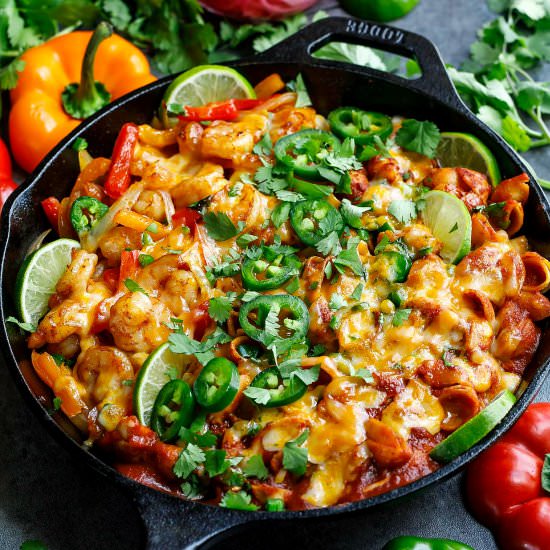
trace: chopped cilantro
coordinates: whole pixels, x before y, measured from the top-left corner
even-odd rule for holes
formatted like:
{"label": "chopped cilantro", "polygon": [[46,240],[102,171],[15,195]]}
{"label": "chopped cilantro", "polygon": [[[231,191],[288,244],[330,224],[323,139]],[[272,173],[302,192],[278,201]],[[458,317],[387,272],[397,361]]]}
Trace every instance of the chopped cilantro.
{"label": "chopped cilantro", "polygon": [[287,470],[296,475],[301,476],[305,474],[308,460],[308,452],[307,448],[301,447],[306,441],[309,435],[309,430],[305,429],[295,440],[289,441],[284,445],[283,452],[283,467]]}
{"label": "chopped cilantro", "polygon": [[61,407],[62,403],[62,399],[59,397],[54,397],[53,402],[54,411],[58,411]]}
{"label": "chopped cilantro", "polygon": [[138,261],[142,267],[149,265],[155,261],[154,257],[150,255],[146,254],[140,254],[138,257]]}
{"label": "chopped cilantro", "polygon": [[285,510],[285,504],[283,500],[281,499],[274,498],[270,498],[268,499],[267,499],[265,507],[266,511],[271,512],[280,512]]}
{"label": "chopped cilantro", "polygon": [[9,322],[15,324],[20,328],[25,331],[33,333],[37,331],[37,326],[33,325],[32,323],[22,322],[12,316],[9,316],[6,320],[6,322]]}
{"label": "chopped cilantro", "polygon": [[270,391],[267,389],[250,386],[244,390],[243,394],[248,397],[257,404],[262,405],[266,405],[270,401],[271,397]]}
{"label": "chopped cilantro", "polygon": [[269,473],[264,463],[263,459],[261,455],[252,455],[246,462],[243,468],[243,474],[247,477],[255,477],[261,480],[268,478]]}
{"label": "chopped cilantro", "polygon": [[388,208],[388,212],[397,219],[401,224],[407,224],[417,217],[416,206],[413,201],[405,200],[395,200],[390,203]]}
{"label": "chopped cilantro", "polygon": [[440,131],[434,123],[429,121],[420,121],[413,119],[408,119],[403,121],[402,125],[396,136],[396,143],[405,149],[411,151],[433,158],[435,155],[437,147],[441,138]]}
{"label": "chopped cilantro", "polygon": [[279,228],[288,220],[291,206],[291,204],[287,202],[282,202],[276,206],[273,210],[271,214],[271,220],[273,224],[276,228]]}
{"label": "chopped cilantro", "polygon": [[236,240],[237,245],[241,248],[245,248],[252,242],[258,239],[258,237],[254,235],[248,234],[244,233],[246,234],[239,235]]}
{"label": "chopped cilantro", "polygon": [[396,311],[393,317],[392,321],[392,325],[396,327],[398,327],[402,325],[405,321],[407,321],[412,311],[412,309],[401,309]]}
{"label": "chopped cilantro", "polygon": [[351,299],[359,301],[360,300],[365,286],[363,283],[359,283],[355,288],[351,295]]}
{"label": "chopped cilantro", "polygon": [[211,298],[209,302],[208,312],[211,318],[218,323],[223,323],[229,319],[232,309],[232,305],[236,298],[236,293],[232,292],[228,292],[227,295],[215,298]]}
{"label": "chopped cilantro", "polygon": [[76,151],[82,151],[87,149],[88,147],[88,143],[85,139],[81,137],[77,137],[73,143],[72,145],[72,149]]}
{"label": "chopped cilantro", "polygon": [[336,311],[346,306],[346,301],[340,294],[334,293],[333,293],[330,299],[329,303],[329,307],[331,310]]}
{"label": "chopped cilantro", "polygon": [[247,511],[253,511],[258,510],[258,506],[251,503],[251,496],[242,490],[238,492],[227,492],[223,497],[219,506],[231,509]]}
{"label": "chopped cilantro", "polygon": [[130,278],[128,278],[124,280],[124,284],[127,289],[131,292],[140,292],[146,295],[148,295],[148,293],[135,281]]}
{"label": "chopped cilantro", "polygon": [[297,94],[297,98],[295,104],[296,108],[311,106],[312,102],[305,84],[302,74],[301,73],[297,76],[295,81],[291,81],[287,83],[287,88]]}
{"label": "chopped cilantro", "polygon": [[360,229],[363,226],[361,218],[364,213],[373,209],[371,206],[361,206],[352,204],[348,199],[343,199],[342,203],[340,207],[340,213],[346,224],[356,229]]}
{"label": "chopped cilantro", "polygon": [[188,443],[185,449],[183,449],[173,467],[173,472],[177,477],[185,479],[200,465],[205,461],[205,454],[201,448],[192,443]]}
{"label": "chopped cilantro", "polygon": [[208,212],[203,216],[204,223],[210,237],[217,241],[224,241],[234,237],[243,229],[238,228],[226,214],[222,212]]}
{"label": "chopped cilantro", "polygon": [[365,368],[360,368],[355,374],[360,377],[364,379],[367,383],[374,383],[375,381],[373,375],[370,371]]}

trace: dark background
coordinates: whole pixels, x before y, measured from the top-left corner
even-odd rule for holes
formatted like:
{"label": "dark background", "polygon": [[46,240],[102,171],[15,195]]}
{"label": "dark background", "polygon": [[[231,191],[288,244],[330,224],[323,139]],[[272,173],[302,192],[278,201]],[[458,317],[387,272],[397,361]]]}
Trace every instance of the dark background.
{"label": "dark background", "polygon": [[[17,549],[24,540],[37,539],[48,545],[49,550],[128,550],[140,547],[141,526],[139,518],[129,498],[97,473],[81,466],[43,430],[42,425],[27,409],[4,364],[0,361],[0,549]],[[249,528],[246,532],[219,544],[217,548],[241,550],[306,548],[379,550],[390,538],[405,534],[453,538],[469,544],[477,550],[492,550],[496,548],[490,533],[469,516],[462,501],[462,475],[382,510],[367,511],[357,515],[288,527],[283,523]],[[446,61],[457,65],[466,58],[469,46],[475,39],[476,30],[486,21],[492,18],[484,0],[422,0],[418,8],[396,24],[425,35],[436,43]],[[550,153],[548,149],[525,155],[541,176],[550,179]],[[337,2],[322,1],[315,9],[322,7],[334,14],[338,14]],[[539,394],[539,400],[550,401],[550,381]],[[546,81],[550,79],[550,67],[544,69]]]}

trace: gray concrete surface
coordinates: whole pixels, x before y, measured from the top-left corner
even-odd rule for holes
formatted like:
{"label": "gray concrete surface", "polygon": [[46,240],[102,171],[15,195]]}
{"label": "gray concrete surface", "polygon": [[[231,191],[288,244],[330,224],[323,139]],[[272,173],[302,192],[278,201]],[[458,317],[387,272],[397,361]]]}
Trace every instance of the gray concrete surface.
{"label": "gray concrete surface", "polygon": [[[140,529],[139,518],[127,496],[100,476],[75,462],[43,429],[40,423],[28,410],[4,365],[0,363],[0,550],[16,549],[26,539],[39,539],[51,550],[130,550],[140,547]],[[390,508],[335,520],[331,519],[289,527],[279,524],[250,530],[221,544],[217,548],[237,550],[312,548],[347,550],[379,550],[387,540],[402,534],[412,534],[453,538],[469,543],[477,550],[494,550],[496,546],[489,532],[473,520],[464,507],[461,496],[462,476],[458,476]],[[457,64],[464,59],[478,27],[492,16],[482,0],[422,0],[419,7],[398,24],[404,27],[426,35],[438,45],[446,61]],[[537,170],[548,179],[550,175],[550,154],[547,150],[527,156]],[[550,383],[547,383],[538,399],[550,401]],[[337,13],[336,1],[320,3],[333,13]]]}

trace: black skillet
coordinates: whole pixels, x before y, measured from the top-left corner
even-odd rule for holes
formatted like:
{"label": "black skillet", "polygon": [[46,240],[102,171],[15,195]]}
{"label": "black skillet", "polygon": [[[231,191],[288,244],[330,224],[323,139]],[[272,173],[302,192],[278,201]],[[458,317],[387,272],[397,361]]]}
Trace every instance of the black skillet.
{"label": "black skillet", "polygon": [[[79,172],[76,154],[69,146],[76,136],[87,138],[92,156],[110,156],[116,135],[124,122],[146,123],[150,121],[170,80],[169,76],[118,100],[83,123],[50,154],[5,205],[0,235],[0,280],[1,290],[0,313],[0,341],[5,359],[29,405],[63,446],[113,481],[130,492],[140,512],[145,529],[146,548],[171,549],[195,548],[220,540],[224,535],[251,522],[274,521],[294,521],[359,511],[403,497],[453,475],[511,427],[535,395],[548,371],[550,352],[550,333],[545,325],[539,349],[526,373],[526,381],[521,388],[522,395],[510,413],[490,435],[454,462],[411,484],[372,498],[348,504],[306,511],[277,513],[234,511],[186,501],[158,492],[122,476],[95,454],[81,447],[82,438],[62,415],[50,416],[51,394],[33,372],[23,335],[4,319],[15,314],[13,295],[17,271],[29,246],[49,226],[40,209],[40,201],[51,195],[62,197],[68,194]],[[436,48],[427,39],[404,30],[347,18],[330,18],[315,23],[266,52],[252,59],[231,63],[254,83],[273,72],[278,72],[286,81],[302,73],[316,109],[324,114],[339,106],[354,105],[388,113],[432,120],[443,130],[468,132],[479,137],[494,152],[504,177],[510,177],[526,171],[526,167],[505,142],[477,119],[462,103],[451,83]],[[314,59],[311,53],[330,41],[342,41],[370,46],[418,60],[422,70],[422,78],[407,80],[372,69]],[[535,182],[531,180],[531,193],[526,209],[524,233],[535,242],[542,236],[550,234],[550,209],[542,192]]]}

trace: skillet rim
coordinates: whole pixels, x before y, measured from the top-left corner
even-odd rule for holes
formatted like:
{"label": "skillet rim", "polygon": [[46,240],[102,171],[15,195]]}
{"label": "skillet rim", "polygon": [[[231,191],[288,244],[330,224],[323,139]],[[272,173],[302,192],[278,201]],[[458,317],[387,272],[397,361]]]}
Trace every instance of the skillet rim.
{"label": "skillet rim", "polygon": [[[170,495],[172,501],[179,502],[182,507],[198,507],[216,514],[239,516],[239,523],[264,519],[275,519],[279,520],[316,518],[360,511],[399,499],[448,478],[457,472],[492,444],[515,423],[540,388],[550,369],[550,357],[549,353],[516,403],[499,425],[487,436],[457,459],[442,466],[437,470],[409,484],[375,496],[343,504],[305,510],[277,512],[257,511],[253,513],[225,509],[218,506],[183,499]],[[162,493],[124,476],[93,453],[79,445],[53,418],[34,395],[18,365],[9,340],[5,319],[6,315],[2,287],[0,286],[0,342],[2,346],[2,353],[19,389],[35,413],[44,423],[57,441],[100,473],[113,480],[121,487],[130,490],[133,495],[154,496]],[[165,86],[172,81],[175,75],[170,75],[126,95],[110,104],[82,123],[59,143],[9,198],[4,206],[0,229],[0,284],[4,283],[4,259],[10,243],[10,226],[17,202],[38,184],[42,176],[61,153],[69,147],[73,140],[113,112],[140,97]],[[410,85],[414,92],[440,104],[475,126],[481,133],[489,136],[512,162],[530,174],[522,159],[510,148],[506,142],[471,113],[458,97],[439,97]],[[307,64],[312,68],[338,69],[365,77],[366,70],[347,63],[330,63],[308,57],[307,61],[299,58],[293,65]],[[267,59],[270,50],[259,57],[225,64],[235,68],[259,65],[270,65],[278,62],[277,58]],[[530,175],[530,189],[536,193],[535,203],[542,208],[546,217],[550,219],[550,208],[545,194]],[[388,79],[388,73],[369,69],[367,74],[375,80]],[[409,91],[405,81],[394,79],[394,84]],[[350,18],[332,18],[332,20],[350,21]],[[407,35],[420,36],[407,31]],[[305,31],[318,24],[307,26]],[[284,42],[272,49],[274,50],[282,46]]]}

